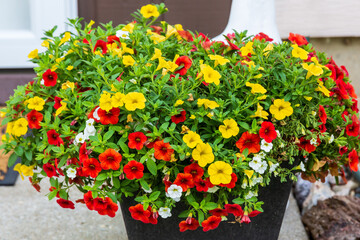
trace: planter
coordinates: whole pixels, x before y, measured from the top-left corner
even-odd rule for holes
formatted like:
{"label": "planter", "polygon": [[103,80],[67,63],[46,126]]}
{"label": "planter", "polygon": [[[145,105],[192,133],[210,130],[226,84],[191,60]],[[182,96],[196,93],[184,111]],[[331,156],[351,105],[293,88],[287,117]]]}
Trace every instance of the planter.
{"label": "planter", "polygon": [[217,229],[206,232],[203,232],[201,227],[194,231],[179,232],[179,226],[180,219],[176,217],[186,208],[178,204],[176,208],[172,210],[172,217],[165,219],[158,217],[158,225],[145,224],[132,218],[128,208],[137,204],[133,199],[126,199],[120,204],[129,240],[145,239],[149,240],[168,239],[205,239],[209,240],[214,239],[236,239],[277,240],[279,234],[288,199],[292,184],[290,180],[284,183],[280,183],[280,179],[273,177],[269,185],[264,188],[259,188],[259,200],[264,201],[263,210],[265,211],[258,216],[251,219],[252,222],[248,224],[230,223],[234,222],[234,218],[229,215],[228,222],[222,221]]}

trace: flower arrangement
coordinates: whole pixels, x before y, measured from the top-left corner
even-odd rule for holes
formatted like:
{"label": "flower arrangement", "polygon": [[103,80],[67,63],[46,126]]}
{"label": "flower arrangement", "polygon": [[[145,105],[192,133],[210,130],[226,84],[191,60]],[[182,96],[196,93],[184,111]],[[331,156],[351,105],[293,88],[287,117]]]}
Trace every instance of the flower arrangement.
{"label": "flower arrangement", "polygon": [[[135,21],[113,27],[110,22],[94,29],[92,21],[82,27],[81,19],[69,20],[77,33],[66,32],[54,37],[56,27],[46,32],[42,45],[45,50],[39,53],[37,49],[28,54],[34,64],[37,77],[27,85],[18,87],[8,101],[2,124],[8,126],[1,147],[7,152],[14,151],[9,160],[10,167],[19,156],[22,161],[14,167],[21,175],[29,177],[31,184],[40,192],[39,182],[48,178],[52,186],[47,193],[49,200],[56,198],[60,207],[73,209],[75,205],[68,189],[75,187],[84,193],[83,199],[75,200],[102,215],[114,217],[118,209],[118,201],[129,196],[139,203],[129,209],[133,218],[142,222],[156,224],[158,217],[168,218],[179,200],[189,207],[180,214],[179,231],[194,230],[201,226],[205,232],[214,229],[231,213],[239,223],[248,223],[263,210],[257,196],[259,188],[268,185],[273,175],[284,181],[288,178],[296,180],[295,174],[301,172],[302,177],[311,181],[322,179],[330,173],[337,178],[343,176],[343,167],[347,166],[354,171],[358,169],[359,126],[357,98],[345,67],[339,67],[323,53],[316,52],[303,36],[290,33],[289,41],[277,44],[264,33],[249,38],[245,32],[227,35],[226,42],[213,42],[203,34],[184,30],[182,26],[158,21],[158,17],[167,11],[164,4],[144,6],[133,14]],[[293,164],[291,168],[283,167],[282,162]],[[295,157],[301,161],[294,165]]]}

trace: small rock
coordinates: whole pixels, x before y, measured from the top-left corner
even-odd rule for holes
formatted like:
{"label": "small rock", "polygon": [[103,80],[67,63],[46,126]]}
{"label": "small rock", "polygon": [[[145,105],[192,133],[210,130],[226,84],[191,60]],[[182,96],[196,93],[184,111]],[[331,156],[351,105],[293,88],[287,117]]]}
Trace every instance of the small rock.
{"label": "small rock", "polygon": [[299,175],[298,180],[295,184],[294,193],[297,203],[300,206],[302,206],[304,202],[308,195],[309,195],[312,184],[312,183],[308,181],[303,179],[302,179]]}
{"label": "small rock", "polygon": [[359,183],[355,182],[351,180],[349,180],[347,184],[343,185],[334,185],[332,188],[336,195],[345,196],[349,195],[351,191],[352,190],[357,188],[358,186],[359,188]]}
{"label": "small rock", "polygon": [[318,202],[317,206],[314,206],[302,216],[302,220],[314,239],[321,240],[352,240],[360,239],[360,199],[348,196],[334,196],[334,197]]}
{"label": "small rock", "polygon": [[312,184],[309,195],[307,197],[303,203],[302,208],[302,215],[314,206],[316,206],[318,201],[321,200],[325,200],[335,195],[335,194],[331,189],[329,184],[327,183],[316,182]]}

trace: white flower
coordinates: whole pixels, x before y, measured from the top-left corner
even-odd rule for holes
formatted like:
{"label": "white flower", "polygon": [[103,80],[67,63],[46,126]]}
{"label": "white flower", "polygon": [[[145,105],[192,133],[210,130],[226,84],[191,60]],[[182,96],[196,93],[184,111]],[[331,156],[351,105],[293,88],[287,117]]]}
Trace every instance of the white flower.
{"label": "white flower", "polygon": [[158,211],[159,215],[163,218],[167,218],[172,216],[171,211],[171,209],[167,207],[160,207],[160,209]]}
{"label": "white flower", "polygon": [[332,134],[329,139],[328,142],[329,140],[329,144],[333,142],[334,140],[334,135]]}
{"label": "white flower", "polygon": [[314,146],[317,144],[317,139],[313,138],[310,140],[310,144]]}
{"label": "white flower", "polygon": [[261,163],[260,164],[261,160],[262,159],[255,158],[255,156],[251,162],[249,162],[249,165],[253,170],[258,171],[256,170],[260,167]]}
{"label": "white flower", "polygon": [[144,189],[144,192],[148,193],[152,193],[152,190],[150,186],[148,191],[147,189],[146,191],[146,189],[142,187],[141,187],[143,191]]}
{"label": "white flower", "polygon": [[92,126],[86,125],[86,127],[84,131],[84,134],[88,136],[88,137],[91,136],[95,136],[96,132],[96,130],[94,126]]}
{"label": "white flower", "polygon": [[94,111],[93,113],[93,117],[97,120],[98,120],[99,122],[100,118],[98,115],[98,111],[100,108],[101,107],[97,107]]}
{"label": "white flower", "polygon": [[271,143],[266,142],[264,139],[262,140],[261,141],[261,149],[265,151],[266,152],[270,152],[273,147],[273,144]]}
{"label": "white flower", "polygon": [[279,163],[274,163],[276,164],[269,162],[270,167],[269,170],[270,173],[274,172],[279,165]]}
{"label": "white flower", "polygon": [[261,161],[263,157],[259,154],[254,154],[253,158],[253,162],[254,161],[258,162]]}
{"label": "white flower", "polygon": [[211,188],[208,188],[208,191],[206,192],[211,193],[215,193],[218,189],[219,191],[219,187],[215,186]]}
{"label": "white flower", "polygon": [[253,184],[255,185],[263,182],[263,177],[261,176],[258,177],[253,179]]}
{"label": "white flower", "polygon": [[279,147],[282,148],[286,147],[285,146],[283,142],[281,142]]}
{"label": "white flower", "polygon": [[252,191],[250,191],[246,194],[245,199],[250,199],[250,198],[258,196],[258,194]]}
{"label": "white flower", "polygon": [[138,83],[137,82],[135,79],[131,79],[128,81],[134,84]]}
{"label": "white flower", "polygon": [[94,119],[90,118],[92,119],[88,119],[86,122],[86,127],[93,127],[94,125],[94,121],[95,123]]}
{"label": "white flower", "polygon": [[315,116],[316,116],[317,112],[316,111],[312,111],[312,115]]}
{"label": "white flower", "polygon": [[299,166],[302,171],[306,171],[305,167],[303,162],[301,162]]}
{"label": "white flower", "polygon": [[252,158],[254,159],[249,163],[249,165],[254,171],[259,173],[262,174],[264,173],[267,168],[268,165],[266,161],[262,161],[257,159]]}
{"label": "white flower", "polygon": [[275,130],[277,134],[277,137],[281,138],[281,135],[279,130]]}
{"label": "white flower", "polygon": [[79,143],[84,143],[84,140],[85,142],[87,136],[85,135],[81,132],[82,133],[77,134],[75,138],[74,143],[76,145]]}
{"label": "white flower", "polygon": [[44,79],[43,78],[40,82],[41,85],[44,85],[45,83]]}
{"label": "white flower", "polygon": [[265,161],[261,161],[261,164],[257,171],[258,173],[263,174],[266,170],[268,166],[267,162]]}
{"label": "white flower", "polygon": [[116,36],[120,38],[127,39],[129,39],[129,32],[121,30],[119,30],[116,32]]}
{"label": "white flower", "polygon": [[72,168],[68,168],[66,172],[66,174],[69,178],[74,179],[76,177],[76,173],[77,173],[76,169]]}
{"label": "white flower", "polygon": [[246,187],[247,189],[248,182],[246,178],[245,177],[242,183],[241,188],[245,189]]}
{"label": "white flower", "polygon": [[261,159],[265,158],[266,156],[265,152],[261,152],[257,155],[259,155]]}
{"label": "white flower", "polygon": [[176,199],[180,198],[182,194],[182,187],[175,184],[172,184],[167,190],[168,196],[176,201]]}

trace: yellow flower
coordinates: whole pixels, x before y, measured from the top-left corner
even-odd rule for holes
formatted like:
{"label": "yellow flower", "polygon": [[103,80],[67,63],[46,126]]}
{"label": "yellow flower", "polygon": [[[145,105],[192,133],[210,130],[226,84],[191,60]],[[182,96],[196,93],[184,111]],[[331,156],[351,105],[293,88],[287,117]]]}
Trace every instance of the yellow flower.
{"label": "yellow flower", "polygon": [[196,147],[197,144],[202,143],[203,143],[203,142],[200,137],[200,135],[196,134],[198,133],[192,131],[188,131],[183,137],[183,141],[187,144],[188,147],[192,148]]}
{"label": "yellow flower", "polygon": [[214,160],[214,155],[211,146],[210,147],[209,143],[198,143],[195,149],[193,150],[192,155],[193,159],[197,161],[198,161],[199,166],[204,167],[209,163],[213,162]]}
{"label": "yellow flower", "polygon": [[264,55],[267,56],[269,55],[267,54],[271,53],[269,52],[273,50],[273,46],[274,47],[272,43],[269,43],[265,48],[263,51]]}
{"label": "yellow flower", "polygon": [[123,56],[123,61],[122,59],[123,64],[127,67],[129,66],[133,66],[135,62],[135,61],[131,56],[127,55],[125,56]]}
{"label": "yellow flower", "polygon": [[242,61],[242,62],[248,65],[249,69],[250,71],[251,69],[256,67],[254,62],[252,61],[247,61],[246,60]]}
{"label": "yellow flower", "polygon": [[306,96],[303,97],[308,101],[311,101],[312,99],[312,97]]}
{"label": "yellow flower", "polygon": [[175,69],[179,67],[177,64],[171,61],[166,61],[162,58],[159,58],[159,64],[156,70],[156,71],[160,69],[164,68],[172,72],[176,70]]}
{"label": "yellow flower", "polygon": [[41,44],[41,46],[48,48],[49,48],[49,45],[51,40],[44,40]]}
{"label": "yellow flower", "polygon": [[118,107],[122,107],[124,104],[125,94],[118,92],[114,94],[115,95],[111,97],[111,103],[112,107],[116,108]]}
{"label": "yellow flower", "polygon": [[252,175],[253,177],[254,171],[255,170],[244,170],[245,176],[246,174],[248,178],[251,179]]}
{"label": "yellow flower", "polygon": [[149,28],[147,31],[147,34],[151,35],[150,39],[153,41],[154,41],[155,44],[157,44],[166,40],[166,37],[158,34],[154,32],[152,32]]}
{"label": "yellow flower", "polygon": [[59,47],[60,46],[66,42],[70,40],[71,36],[70,32],[65,32],[64,36],[60,41]]}
{"label": "yellow flower", "polygon": [[213,101],[206,99],[198,99],[197,101],[198,107],[201,107],[203,104],[206,110],[208,108],[212,109],[216,109],[215,108],[220,106],[214,101]]}
{"label": "yellow flower", "polygon": [[319,80],[318,79],[319,86],[314,90],[319,91],[321,91],[325,96],[330,97],[330,91],[325,87],[323,82]]}
{"label": "yellow flower", "polygon": [[45,103],[45,100],[39,97],[36,96],[27,100],[28,108],[31,109],[36,109],[34,110],[39,111],[43,110],[43,107]]}
{"label": "yellow flower", "polygon": [[177,35],[178,34],[176,28],[175,28],[169,24],[167,26],[166,39],[173,35]]}
{"label": "yellow flower", "polygon": [[185,102],[181,100],[177,100],[175,104],[174,105],[175,107],[183,104]]}
{"label": "yellow flower", "polygon": [[33,170],[35,166],[33,165],[29,166],[23,165],[19,163],[14,166],[14,171],[18,171],[20,176],[21,176],[22,180],[24,180],[24,176],[33,176]]}
{"label": "yellow flower", "polygon": [[25,118],[21,118],[17,120],[13,123],[12,131],[11,129],[12,134],[18,137],[27,133],[28,127],[28,122]]}
{"label": "yellow flower", "polygon": [[141,7],[140,12],[143,16],[144,18],[157,17],[160,15],[158,11],[157,7],[151,4],[147,4],[147,5]]}
{"label": "yellow flower", "polygon": [[39,58],[38,53],[38,49],[35,49],[28,54],[28,58],[32,59]]}
{"label": "yellow flower", "polygon": [[219,55],[209,55],[210,59],[215,61],[214,64],[215,68],[218,64],[222,65],[224,65],[229,62],[231,62],[229,60]]}
{"label": "yellow flower", "polygon": [[239,129],[238,125],[234,119],[227,119],[223,121],[224,125],[220,125],[219,127],[219,131],[220,131],[224,139],[225,138],[229,138],[233,136],[235,136],[239,133]]}
{"label": "yellow flower", "polygon": [[125,53],[134,54],[134,50],[130,48],[128,48],[126,43],[121,43],[122,53],[124,54]]}
{"label": "yellow flower", "polygon": [[162,53],[160,49],[156,48],[154,50],[154,54],[150,60],[152,61],[156,59],[162,59],[163,57],[162,58]]}
{"label": "yellow flower", "polygon": [[14,122],[8,122],[7,124],[6,133],[11,134],[9,135],[13,134],[13,130]]}
{"label": "yellow flower", "polygon": [[299,45],[294,44],[290,46],[292,46],[293,47],[292,54],[293,57],[299,58],[303,60],[306,60],[308,57],[308,52],[305,50],[299,47],[297,46]]}
{"label": "yellow flower", "polygon": [[306,70],[308,71],[306,76],[306,80],[307,79],[314,75],[315,76],[319,76],[323,73],[323,69],[322,68],[320,64],[320,66],[313,63],[312,62],[309,66],[307,63],[302,63],[302,67]]}
{"label": "yellow flower", "polygon": [[192,114],[190,117],[190,119],[195,119],[196,117],[196,116]]}
{"label": "yellow flower", "polygon": [[261,100],[265,100],[267,97],[267,95],[263,95],[256,98],[261,101]]}
{"label": "yellow flower", "polygon": [[187,131],[191,131],[190,130],[187,126],[183,125],[182,124],[181,130],[182,128],[181,134],[185,134],[189,132]]}
{"label": "yellow flower", "polygon": [[208,172],[210,176],[210,182],[215,185],[223,184],[227,184],[230,183],[232,178],[231,175],[233,171],[231,165],[223,161],[218,161],[216,162],[211,164],[208,169]]}
{"label": "yellow flower", "polygon": [[96,22],[92,20],[88,23],[87,28],[89,28]]}
{"label": "yellow flower", "polygon": [[122,31],[126,31],[130,33],[133,33],[133,30],[135,26],[133,23],[130,23],[128,24],[121,29]]}
{"label": "yellow flower", "polygon": [[251,87],[251,92],[252,94],[259,93],[264,94],[268,91],[266,89],[259,84],[255,84],[248,82],[246,82],[246,86]]}
{"label": "yellow flower", "polygon": [[214,115],[214,114],[215,113],[211,112],[206,115],[206,116],[210,118],[211,120],[212,118]]}
{"label": "yellow flower", "polygon": [[255,54],[253,50],[253,42],[248,42],[246,45],[240,48],[241,54],[243,56],[247,56],[249,53],[254,54]]}
{"label": "yellow flower", "polygon": [[99,102],[100,101],[99,107],[103,110],[108,111],[112,109],[113,107],[112,103],[111,94],[109,93],[104,93],[102,94],[101,94],[100,98]]}
{"label": "yellow flower", "polygon": [[70,88],[73,90],[75,87],[75,86],[74,82],[66,81],[68,82],[63,83],[61,87],[63,90]]}
{"label": "yellow flower", "polygon": [[264,109],[263,111],[263,107],[258,103],[257,104],[257,110],[254,115],[250,116],[253,117],[258,117],[266,119],[268,119],[267,115],[268,116],[269,115]]}
{"label": "yellow flower", "polygon": [[201,73],[204,77],[204,81],[207,83],[214,83],[215,85],[219,85],[220,81],[218,80],[222,77],[221,76],[219,72],[215,70],[211,67],[205,64],[202,64],[201,71]]}
{"label": "yellow flower", "polygon": [[270,106],[270,111],[274,118],[278,120],[282,120],[286,117],[291,116],[293,113],[293,108],[291,107],[291,103],[286,101],[283,99],[275,99],[273,105]]}
{"label": "yellow flower", "polygon": [[134,121],[131,114],[128,114],[127,116],[127,120],[128,124],[129,122],[133,122]]}
{"label": "yellow flower", "polygon": [[253,77],[257,79],[258,79],[262,77],[262,74],[258,74]]}
{"label": "yellow flower", "polygon": [[68,71],[71,71],[74,67],[70,65],[66,68]]}
{"label": "yellow flower", "polygon": [[64,111],[68,110],[67,105],[67,103],[63,101],[60,102],[61,106],[61,107],[56,110],[55,115],[56,116],[60,115],[62,112],[63,111]]}
{"label": "yellow flower", "polygon": [[125,106],[125,108],[129,111],[133,111],[137,109],[144,109],[146,100],[143,94],[141,93],[135,92],[131,92],[126,95],[124,100]]}

